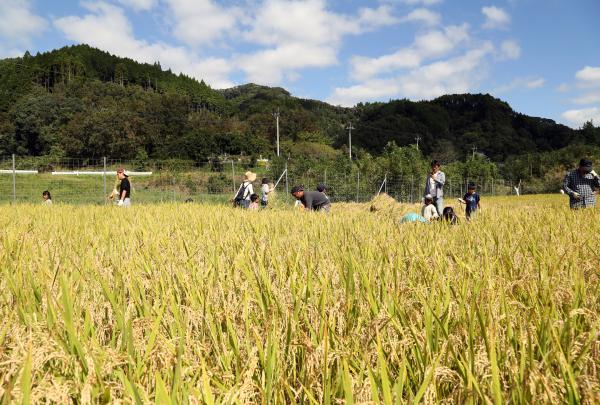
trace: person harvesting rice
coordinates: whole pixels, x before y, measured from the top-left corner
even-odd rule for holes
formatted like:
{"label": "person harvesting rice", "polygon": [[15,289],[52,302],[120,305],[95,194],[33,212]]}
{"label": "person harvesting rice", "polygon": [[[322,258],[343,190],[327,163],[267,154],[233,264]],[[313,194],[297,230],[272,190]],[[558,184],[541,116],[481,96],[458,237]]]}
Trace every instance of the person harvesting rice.
{"label": "person harvesting rice", "polygon": [[300,201],[306,211],[320,211],[322,210],[326,212],[330,212],[331,204],[329,199],[324,193],[317,191],[305,191],[303,185],[297,185],[292,188],[291,193],[298,201]]}

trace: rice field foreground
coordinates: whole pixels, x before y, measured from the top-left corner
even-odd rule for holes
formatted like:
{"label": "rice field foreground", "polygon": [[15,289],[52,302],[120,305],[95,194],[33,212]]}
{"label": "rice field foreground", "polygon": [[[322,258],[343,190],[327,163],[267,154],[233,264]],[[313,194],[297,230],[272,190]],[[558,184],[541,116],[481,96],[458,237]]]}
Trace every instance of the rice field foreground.
{"label": "rice field foreground", "polygon": [[598,403],[600,399],[600,209],[571,213],[563,196],[482,199],[483,210],[474,222],[455,226],[412,224],[399,225],[394,211],[370,213],[367,205],[334,205],[331,216],[280,209],[250,213],[220,206],[184,205],[133,206],[130,210],[93,206],[0,206],[0,402],[47,403],[263,403],[503,403]]}

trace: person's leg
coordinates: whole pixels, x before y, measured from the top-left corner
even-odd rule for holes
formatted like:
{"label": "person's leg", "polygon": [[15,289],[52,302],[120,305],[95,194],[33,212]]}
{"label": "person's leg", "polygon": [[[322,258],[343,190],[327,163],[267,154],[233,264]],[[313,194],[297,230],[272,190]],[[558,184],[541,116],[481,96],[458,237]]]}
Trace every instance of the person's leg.
{"label": "person's leg", "polygon": [[443,197],[439,197],[441,198],[436,198],[435,201],[436,210],[437,210],[439,216],[442,216],[443,210],[444,208]]}
{"label": "person's leg", "polygon": [[125,198],[123,202],[123,206],[126,207],[127,207],[131,206],[131,202],[130,198]]}

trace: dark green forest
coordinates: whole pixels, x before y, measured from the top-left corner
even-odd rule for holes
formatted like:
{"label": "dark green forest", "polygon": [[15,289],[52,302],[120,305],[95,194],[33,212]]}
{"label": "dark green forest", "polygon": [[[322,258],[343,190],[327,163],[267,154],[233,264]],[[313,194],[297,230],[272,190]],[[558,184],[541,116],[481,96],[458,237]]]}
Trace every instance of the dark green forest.
{"label": "dark green forest", "polygon": [[429,101],[394,100],[386,103],[361,103],[353,108],[336,107],[320,101],[296,98],[284,89],[249,84],[223,90],[215,90],[203,82],[161,68],[160,63],[144,64],[83,45],[76,45],[49,52],[0,60],[0,156],[5,155],[94,158],[104,156],[122,159],[182,159],[204,161],[224,156],[273,157],[276,136],[274,112],[279,110],[281,144],[284,156],[309,164],[341,161],[347,154],[347,124],[352,122],[355,165],[368,166],[370,161],[394,155],[395,149],[412,148],[419,137],[419,159],[437,158],[446,164],[480,161],[492,166],[506,178],[533,178],[569,168],[580,153],[596,157],[600,146],[600,129],[589,123],[577,131],[548,119],[527,116],[514,111],[507,103],[486,94],[468,94],[448,95]]}

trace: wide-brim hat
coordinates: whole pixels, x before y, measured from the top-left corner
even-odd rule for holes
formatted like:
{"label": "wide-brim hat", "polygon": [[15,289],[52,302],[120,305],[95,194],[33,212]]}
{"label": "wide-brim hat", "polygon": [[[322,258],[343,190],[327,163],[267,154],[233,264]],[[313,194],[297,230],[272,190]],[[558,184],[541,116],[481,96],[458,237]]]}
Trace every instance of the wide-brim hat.
{"label": "wide-brim hat", "polygon": [[250,171],[246,171],[248,172],[244,173],[244,180],[246,181],[253,182],[256,180],[257,176],[256,174]]}

